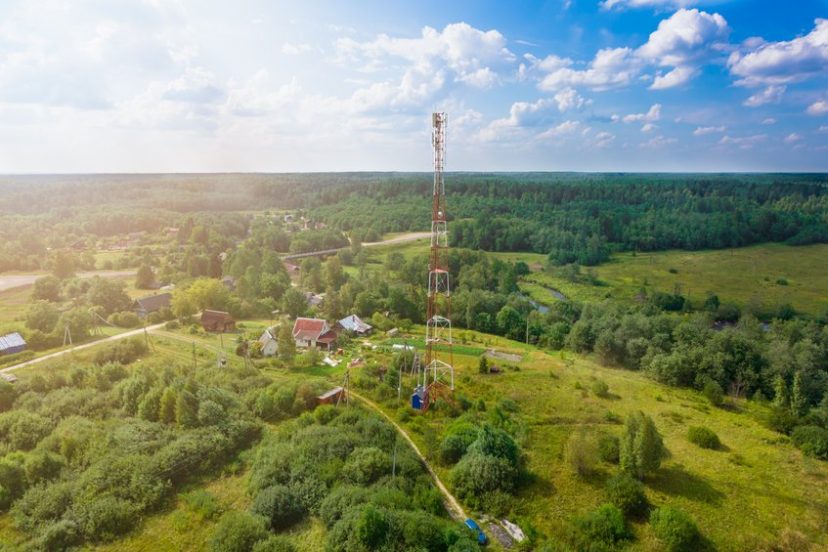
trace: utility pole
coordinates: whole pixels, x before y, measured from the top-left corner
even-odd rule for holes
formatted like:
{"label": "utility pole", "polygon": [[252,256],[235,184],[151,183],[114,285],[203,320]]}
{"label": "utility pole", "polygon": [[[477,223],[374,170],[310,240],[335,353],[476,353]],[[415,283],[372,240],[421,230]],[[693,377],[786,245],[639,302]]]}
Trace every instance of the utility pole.
{"label": "utility pole", "polygon": [[194,340],[192,343],[192,350],[193,366],[193,370],[195,371],[197,367],[197,366],[196,345]]}

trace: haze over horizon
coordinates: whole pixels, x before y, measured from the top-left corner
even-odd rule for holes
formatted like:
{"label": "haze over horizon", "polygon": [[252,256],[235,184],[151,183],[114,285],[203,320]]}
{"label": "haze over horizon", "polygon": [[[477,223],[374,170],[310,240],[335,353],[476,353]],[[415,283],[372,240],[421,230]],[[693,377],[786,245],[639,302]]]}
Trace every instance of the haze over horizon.
{"label": "haze over horizon", "polygon": [[345,6],[335,2],[278,3],[247,1],[232,9],[190,1],[140,0],[70,3],[53,0],[37,4],[11,0],[0,7],[0,173],[82,173],[430,171],[429,114],[436,109],[449,112],[448,171],[714,172],[825,172],[828,162],[828,0],[803,0],[792,6],[760,0],[558,0],[525,2],[516,7],[495,2],[420,2],[416,7],[400,2],[367,2]]}

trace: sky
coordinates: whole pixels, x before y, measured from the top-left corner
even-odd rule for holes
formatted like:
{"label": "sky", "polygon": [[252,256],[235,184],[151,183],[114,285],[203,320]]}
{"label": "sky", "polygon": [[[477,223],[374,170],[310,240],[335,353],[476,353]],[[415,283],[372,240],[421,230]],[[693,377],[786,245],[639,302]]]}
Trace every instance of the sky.
{"label": "sky", "polygon": [[427,171],[431,169],[430,112],[448,112],[447,171],[757,171],[828,172],[828,0],[712,0],[384,1],[151,0],[0,0],[0,173]]}

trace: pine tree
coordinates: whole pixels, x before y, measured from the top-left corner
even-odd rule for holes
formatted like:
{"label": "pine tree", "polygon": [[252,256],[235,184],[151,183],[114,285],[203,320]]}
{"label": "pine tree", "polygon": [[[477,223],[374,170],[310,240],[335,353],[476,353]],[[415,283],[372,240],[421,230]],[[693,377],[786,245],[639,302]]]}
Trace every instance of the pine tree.
{"label": "pine tree", "polygon": [[138,416],[145,420],[153,422],[158,420],[159,407],[161,396],[161,391],[157,389],[152,389],[144,395],[138,406]]}
{"label": "pine tree", "polygon": [[177,397],[175,408],[175,419],[177,424],[181,427],[189,428],[196,427],[198,422],[197,418],[198,402],[195,396],[188,391],[182,391]]}
{"label": "pine tree", "polygon": [[799,371],[794,376],[790,400],[790,406],[792,414],[796,416],[803,416],[807,410],[807,399],[804,395],[802,389],[801,376]]}
{"label": "pine tree", "polygon": [[774,398],[773,402],[774,406],[781,408],[786,408],[788,405],[788,396],[786,383],[781,374],[777,374],[774,380],[773,386],[774,390]]}
{"label": "pine tree", "polygon": [[158,419],[161,423],[170,424],[176,422],[176,408],[177,396],[174,389],[168,386],[164,391],[160,401]]}
{"label": "pine tree", "polygon": [[278,348],[278,352],[281,359],[286,362],[292,362],[296,353],[296,347],[292,329],[287,321],[281,324],[279,331],[277,340]]}
{"label": "pine tree", "polygon": [[657,470],[665,453],[663,441],[651,418],[639,411],[630,415],[627,420],[624,434],[620,444],[620,463],[622,470],[642,479],[646,474]]}
{"label": "pine tree", "polygon": [[485,355],[481,355],[478,365],[478,369],[479,373],[484,374],[488,374],[489,372],[488,362],[486,357]]}

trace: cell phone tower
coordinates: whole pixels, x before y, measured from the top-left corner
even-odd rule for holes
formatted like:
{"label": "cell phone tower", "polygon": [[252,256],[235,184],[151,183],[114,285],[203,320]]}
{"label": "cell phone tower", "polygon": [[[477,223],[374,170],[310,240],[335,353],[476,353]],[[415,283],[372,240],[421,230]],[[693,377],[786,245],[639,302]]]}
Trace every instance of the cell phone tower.
{"label": "cell phone tower", "polygon": [[427,298],[426,336],[423,381],[421,389],[424,393],[423,410],[448,386],[449,390],[454,390],[454,379],[450,309],[451,296],[450,277],[447,260],[448,242],[446,203],[443,174],[445,161],[447,114],[442,112],[432,114],[432,134],[434,171],[433,182],[431,236]]}

